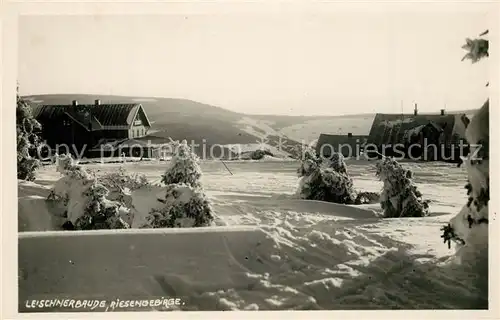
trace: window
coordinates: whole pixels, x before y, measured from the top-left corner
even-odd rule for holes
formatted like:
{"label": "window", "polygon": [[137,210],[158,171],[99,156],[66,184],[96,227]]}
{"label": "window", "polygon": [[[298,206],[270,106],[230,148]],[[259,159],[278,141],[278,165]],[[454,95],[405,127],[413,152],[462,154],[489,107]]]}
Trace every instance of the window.
{"label": "window", "polygon": [[137,137],[140,137],[140,133],[138,128],[136,132],[137,133]]}

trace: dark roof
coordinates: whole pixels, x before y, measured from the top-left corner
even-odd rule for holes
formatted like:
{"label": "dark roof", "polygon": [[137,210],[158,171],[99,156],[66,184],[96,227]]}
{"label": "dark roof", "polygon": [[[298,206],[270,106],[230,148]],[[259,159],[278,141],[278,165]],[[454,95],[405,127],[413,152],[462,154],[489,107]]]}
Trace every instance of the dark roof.
{"label": "dark roof", "polygon": [[[359,151],[361,150],[361,146],[365,144],[369,136],[363,135],[351,135],[353,136],[343,135],[321,134],[320,135],[316,145],[316,151],[319,155],[330,156],[332,149],[336,152],[341,151],[344,156],[353,156],[355,152]],[[349,149],[350,148],[343,148],[344,145],[349,145],[352,151],[351,154],[347,154]],[[357,145],[360,148],[356,148]]]}
{"label": "dark roof", "polygon": [[[33,114],[36,119],[42,122],[53,121],[59,119],[64,115],[69,116],[77,122],[86,127],[92,128],[92,130],[101,130],[105,126],[130,126],[138,111],[143,108],[141,104],[102,104],[97,106],[95,105],[88,104],[86,105],[79,105],[75,106],[71,105],[38,105],[33,107]],[[150,124],[148,118],[148,126]]]}
{"label": "dark roof", "polygon": [[430,126],[443,131],[443,143],[450,143],[457,142],[458,137],[455,133],[455,124],[458,118],[460,118],[461,114],[450,114],[446,115],[434,114],[410,115],[394,114],[380,114],[380,113],[375,116],[370,132],[368,142],[376,144],[381,144],[402,143],[408,135],[409,131],[417,129],[420,126]]}

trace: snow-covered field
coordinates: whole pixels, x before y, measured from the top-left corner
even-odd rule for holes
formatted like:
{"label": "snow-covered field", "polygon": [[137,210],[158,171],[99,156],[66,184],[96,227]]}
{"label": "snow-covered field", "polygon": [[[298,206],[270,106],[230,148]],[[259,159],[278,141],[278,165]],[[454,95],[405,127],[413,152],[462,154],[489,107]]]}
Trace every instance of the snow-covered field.
{"label": "snow-covered field", "polygon": [[[34,183],[20,183],[18,190],[20,234],[19,254],[20,300],[45,293],[68,297],[153,297],[182,296],[186,304],[180,308],[190,310],[356,309],[396,309],[473,308],[484,304],[475,290],[475,280],[469,276],[452,276],[448,268],[438,265],[455,252],[442,242],[440,228],[461,209],[466,201],[466,169],[443,163],[405,163],[414,173],[415,181],[426,199],[430,199],[431,216],[425,218],[381,219],[374,213],[380,210],[379,205],[348,206],[313,201],[290,199],[298,184],[296,170],[299,164],[294,162],[244,162],[234,161],[226,163],[232,174],[218,161],[201,163],[204,175],[202,181],[219,220],[220,227],[186,229],[49,232],[60,221],[51,216],[44,199],[59,176],[52,165],[43,167]],[[346,161],[356,189],[366,191],[380,191],[381,183],[375,179],[374,162]],[[165,162],[124,163],[125,170],[144,174],[152,181],[158,181],[165,168]],[[106,172],[118,169],[121,164],[89,164],[85,167]]]}

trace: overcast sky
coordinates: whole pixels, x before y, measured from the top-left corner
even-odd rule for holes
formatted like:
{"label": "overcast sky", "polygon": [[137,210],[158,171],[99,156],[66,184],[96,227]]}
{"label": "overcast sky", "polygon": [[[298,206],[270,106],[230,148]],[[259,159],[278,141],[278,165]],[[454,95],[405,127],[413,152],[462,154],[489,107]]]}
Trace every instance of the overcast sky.
{"label": "overcast sky", "polygon": [[251,14],[126,16],[25,16],[19,19],[19,79],[21,94],[83,93],[186,98],[245,113],[308,115],[328,114],[332,115],[371,112],[401,112],[401,99],[406,112],[411,112],[413,100],[417,102],[421,111],[438,111],[446,104],[448,110],[460,110],[480,107],[488,92],[484,86],[488,78],[486,60],[476,64],[460,60],[465,52],[461,49],[466,37],[474,37],[487,28],[487,11],[478,5],[471,11],[453,9],[456,4],[450,4],[449,10],[406,11],[394,12],[312,12],[273,14],[255,13]]}

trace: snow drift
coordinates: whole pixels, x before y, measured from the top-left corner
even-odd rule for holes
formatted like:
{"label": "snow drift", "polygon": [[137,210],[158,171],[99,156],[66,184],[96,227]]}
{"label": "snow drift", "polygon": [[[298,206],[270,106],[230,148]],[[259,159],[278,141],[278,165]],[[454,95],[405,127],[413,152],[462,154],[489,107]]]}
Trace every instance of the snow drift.
{"label": "snow drift", "polygon": [[[446,261],[446,257],[412,250],[412,246],[391,236],[397,234],[393,227],[381,235],[376,228],[378,219],[358,213],[359,208],[353,208],[349,219],[289,211],[273,211],[273,203],[259,210],[255,223],[261,225],[199,228],[77,231],[71,232],[21,233],[19,241],[20,301],[41,297],[57,285],[57,297],[100,299],[104,297],[121,297],[125,299],[153,299],[170,296],[182,296],[184,304],[170,309],[193,310],[274,310],[359,309],[421,309],[476,308],[484,303],[479,294],[474,278],[449,264],[438,266]],[[437,229],[442,219],[426,218],[424,229]],[[81,248],[100,248],[80,255]],[[440,246],[438,236],[436,241],[428,246]],[[347,217],[349,206],[343,206]],[[20,310],[27,310],[21,303]]]}

